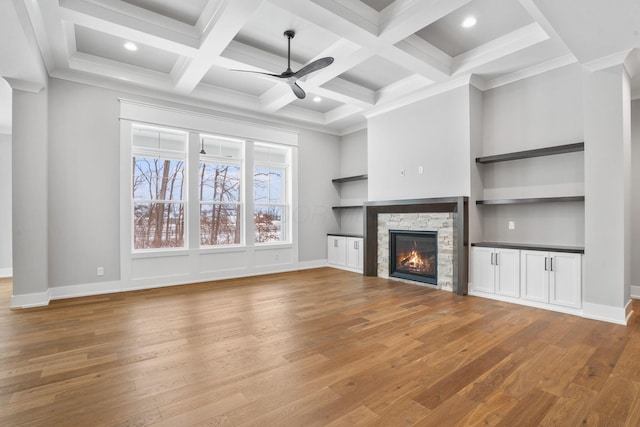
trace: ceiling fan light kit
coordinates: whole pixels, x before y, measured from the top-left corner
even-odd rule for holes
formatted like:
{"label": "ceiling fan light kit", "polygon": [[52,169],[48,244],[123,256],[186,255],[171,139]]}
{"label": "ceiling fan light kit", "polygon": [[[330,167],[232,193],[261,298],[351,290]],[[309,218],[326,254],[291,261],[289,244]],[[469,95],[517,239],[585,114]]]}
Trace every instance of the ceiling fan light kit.
{"label": "ceiling fan light kit", "polygon": [[255,71],[243,70],[232,70],[235,71],[239,71],[265,75],[282,79],[289,85],[297,98],[302,99],[306,97],[305,91],[298,85],[297,80],[311,73],[326,67],[334,62],[334,57],[326,57],[318,59],[312,62],[295,72],[291,71],[291,41],[295,36],[295,31],[291,30],[285,30],[284,35],[287,39],[288,46],[287,61],[287,69],[280,74],[275,74]]}

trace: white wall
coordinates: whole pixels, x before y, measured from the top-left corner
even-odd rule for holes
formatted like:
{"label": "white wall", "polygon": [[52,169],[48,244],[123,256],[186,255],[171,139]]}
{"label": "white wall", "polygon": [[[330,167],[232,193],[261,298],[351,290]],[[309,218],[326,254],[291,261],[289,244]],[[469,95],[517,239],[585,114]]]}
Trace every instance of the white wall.
{"label": "white wall", "polygon": [[12,157],[11,148],[11,135],[4,134],[0,134],[0,277],[7,277],[12,275],[12,191],[12,172],[11,161]]}
{"label": "white wall", "polygon": [[[470,192],[470,142],[469,89],[465,86],[368,119],[368,193],[370,201],[459,196],[468,196]],[[424,174],[417,173],[420,166],[424,168]]]}
{"label": "white wall", "polygon": [[[52,79],[50,85],[49,200],[49,243],[50,287],[116,281],[120,279],[119,160],[120,127],[118,98],[138,99],[157,104],[161,102],[106,89]],[[299,198],[298,202],[299,226],[298,231],[300,244],[298,257],[300,261],[321,261],[326,259],[326,233],[335,229],[335,219],[329,207],[336,202],[331,179],[339,173],[339,137],[321,133],[291,129],[299,132]],[[104,267],[105,276],[97,277],[96,266]]]}
{"label": "white wall", "polygon": [[[640,220],[640,181],[640,99],[631,102],[631,174],[631,217],[633,220],[631,222],[631,260],[640,260]],[[638,288],[633,293],[633,297],[640,297],[640,262],[631,262],[631,285]]]}
{"label": "white wall", "polygon": [[[483,152],[484,156],[580,142],[584,141],[582,97],[582,71],[580,65],[574,64],[484,92],[483,97]],[[584,195],[584,154],[582,152],[482,165],[478,165],[483,187],[483,198],[490,199]],[[486,241],[519,242],[576,246],[584,246],[584,203],[552,203],[510,206],[484,206],[480,208],[484,235]],[[515,221],[515,230],[508,230],[508,221]]]}

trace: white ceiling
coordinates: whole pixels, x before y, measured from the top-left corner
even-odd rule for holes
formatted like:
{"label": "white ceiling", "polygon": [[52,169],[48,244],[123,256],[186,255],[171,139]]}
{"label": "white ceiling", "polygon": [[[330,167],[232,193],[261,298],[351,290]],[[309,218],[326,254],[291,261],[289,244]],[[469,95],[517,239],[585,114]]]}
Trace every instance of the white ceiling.
{"label": "white ceiling", "polygon": [[[449,87],[453,82],[470,81],[484,90],[576,61],[584,63],[640,47],[640,0],[188,0],[15,0],[0,2],[0,75],[35,83],[39,81],[37,57],[23,53],[37,45],[49,76],[124,88],[139,87],[157,96],[258,116],[342,134],[365,126],[365,115],[387,108],[419,91]],[[297,100],[286,84],[269,77],[229,70],[251,70],[278,74],[286,69],[287,44],[282,32],[292,28],[296,33],[291,49],[293,71],[323,56],[334,56],[335,63],[302,79],[300,85],[308,92],[307,99]],[[470,14],[478,18],[477,26],[465,30],[459,23]],[[134,53],[123,48],[126,41],[136,42],[139,49]],[[639,78],[634,78],[634,87],[640,90]],[[317,95],[324,99],[319,103],[312,100]]]}

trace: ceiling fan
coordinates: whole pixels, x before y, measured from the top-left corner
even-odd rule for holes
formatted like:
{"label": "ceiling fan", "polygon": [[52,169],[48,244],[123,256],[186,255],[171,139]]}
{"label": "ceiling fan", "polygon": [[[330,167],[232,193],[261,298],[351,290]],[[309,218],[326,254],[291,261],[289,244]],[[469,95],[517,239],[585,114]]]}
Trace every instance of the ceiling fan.
{"label": "ceiling fan", "polygon": [[327,57],[318,59],[314,61],[295,72],[292,71],[290,66],[291,58],[291,40],[295,35],[295,31],[291,30],[286,30],[284,34],[288,41],[287,69],[280,74],[275,74],[263,72],[244,70],[231,70],[233,71],[237,71],[260,74],[274,77],[284,79],[291,88],[294,94],[300,99],[304,99],[306,95],[305,91],[297,84],[297,80],[311,73],[326,67],[335,61],[333,57]]}

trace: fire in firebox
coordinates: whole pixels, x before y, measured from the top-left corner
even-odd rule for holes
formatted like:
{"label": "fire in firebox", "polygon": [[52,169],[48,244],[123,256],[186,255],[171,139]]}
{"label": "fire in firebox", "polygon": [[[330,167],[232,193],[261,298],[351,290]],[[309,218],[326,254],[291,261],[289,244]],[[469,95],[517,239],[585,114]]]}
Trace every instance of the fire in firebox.
{"label": "fire in firebox", "polygon": [[426,283],[437,284],[437,232],[433,231],[417,231],[389,230],[390,243],[389,272],[390,277],[398,277],[422,282]]}

